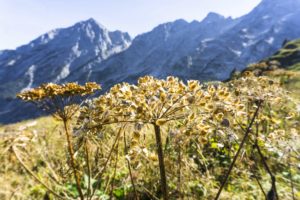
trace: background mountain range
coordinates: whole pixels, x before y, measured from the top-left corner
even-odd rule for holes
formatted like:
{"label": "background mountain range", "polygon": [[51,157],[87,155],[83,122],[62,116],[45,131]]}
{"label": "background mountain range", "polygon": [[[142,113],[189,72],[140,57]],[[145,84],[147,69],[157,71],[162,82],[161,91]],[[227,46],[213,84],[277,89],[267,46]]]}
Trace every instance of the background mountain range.
{"label": "background mountain range", "polygon": [[68,28],[52,30],[27,44],[20,47],[15,50],[0,50],[0,122],[5,124],[40,115],[30,105],[22,103],[14,97],[17,93],[36,86],[46,82],[60,83],[74,81],[81,83],[88,81],[95,81],[101,84],[105,91],[114,84],[122,81],[133,82],[140,76],[151,75],[162,78],[171,75],[178,76],[184,79],[196,79],[204,81],[215,80],[227,80],[233,71],[245,69],[248,64],[258,61],[270,56],[278,50],[286,40],[300,38],[300,0],[264,0],[248,14],[235,19],[224,17],[216,13],[209,13],[206,18],[201,21],[193,21],[189,23],[182,19],[159,25],[149,32],[139,35],[133,39],[126,32],[116,31],[110,31],[92,19],[80,22]]}

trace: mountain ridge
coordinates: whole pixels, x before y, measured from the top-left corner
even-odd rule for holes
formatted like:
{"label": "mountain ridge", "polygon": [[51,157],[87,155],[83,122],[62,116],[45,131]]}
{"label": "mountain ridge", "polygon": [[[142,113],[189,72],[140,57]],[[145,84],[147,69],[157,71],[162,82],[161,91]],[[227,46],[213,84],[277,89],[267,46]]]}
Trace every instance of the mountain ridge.
{"label": "mountain ridge", "polygon": [[[151,31],[138,35],[132,40],[128,33],[119,31],[109,31],[102,25],[92,18],[75,24],[69,28],[57,29],[44,34],[30,43],[15,50],[0,50],[0,88],[3,92],[0,96],[0,122],[7,122],[33,116],[14,97],[17,92],[37,86],[44,82],[53,82],[62,83],[72,81],[83,83],[87,81],[95,81],[102,84],[104,91],[114,84],[124,81],[134,83],[139,76],[152,75],[161,78],[171,75],[180,77],[185,80],[190,79],[195,79],[203,81],[218,80],[226,80],[233,71],[241,71],[249,64],[258,61],[275,53],[281,46],[284,40],[300,38],[300,29],[298,20],[300,16],[300,9],[295,9],[295,5],[300,8],[300,0],[275,1],[264,0],[249,13],[238,18],[225,17],[212,11],[201,21],[188,22],[182,19],[161,24],[155,27]],[[22,54],[20,59],[17,50]]]}
{"label": "mountain ridge", "polygon": [[26,45],[22,45],[14,50],[4,50],[0,55],[0,90],[2,91],[0,95],[0,122],[9,122],[10,119],[17,120],[38,115],[38,113],[33,113],[33,108],[27,105],[21,105],[19,101],[15,98],[16,93],[35,87],[43,83],[48,82],[62,83],[67,81],[66,79],[74,72],[79,72],[89,76],[91,70],[88,64],[92,59],[94,63],[100,63],[111,56],[120,52],[128,48],[131,43],[131,38],[128,33],[117,31],[109,31],[103,25],[99,25],[93,18],[77,23],[69,27],[50,31],[33,40]]}

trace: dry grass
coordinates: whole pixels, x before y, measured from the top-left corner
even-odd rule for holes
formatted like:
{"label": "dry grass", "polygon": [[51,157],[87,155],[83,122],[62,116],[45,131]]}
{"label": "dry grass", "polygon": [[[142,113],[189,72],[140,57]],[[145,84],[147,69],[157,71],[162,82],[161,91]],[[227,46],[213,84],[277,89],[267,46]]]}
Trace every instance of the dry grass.
{"label": "dry grass", "polygon": [[[9,149],[10,146],[17,143],[21,144],[22,138],[26,137],[30,139],[29,147],[26,149],[31,149],[30,154],[35,163],[38,163],[37,166],[31,166],[36,172],[41,177],[51,173],[50,171],[44,172],[46,163],[40,163],[39,164],[40,155],[45,155],[40,151],[47,151],[48,158],[51,162],[50,165],[61,159],[64,160],[66,156],[65,148],[61,148],[64,144],[65,136],[61,133],[62,129],[61,124],[50,117],[41,118],[11,125],[3,126],[0,129],[0,148],[1,152],[0,159],[0,181],[1,185],[0,194],[0,199],[6,200],[11,199],[21,200],[30,199],[42,199],[46,192],[45,188],[37,182],[32,179],[17,162],[16,158]],[[234,178],[227,187],[222,194],[222,200],[250,200],[265,199],[262,193],[254,179],[249,180],[247,174],[244,174]],[[289,182],[289,179],[280,174],[276,176],[278,181],[277,185],[279,196],[283,199],[292,199]],[[213,176],[205,177],[203,183],[203,187],[207,189],[201,191],[206,195],[205,199],[212,199],[217,191],[216,182]],[[270,179],[266,173],[263,177],[262,184],[265,191],[268,191],[270,187]],[[300,183],[295,181],[296,197],[300,198]],[[299,175],[297,175],[296,179],[300,179]]]}

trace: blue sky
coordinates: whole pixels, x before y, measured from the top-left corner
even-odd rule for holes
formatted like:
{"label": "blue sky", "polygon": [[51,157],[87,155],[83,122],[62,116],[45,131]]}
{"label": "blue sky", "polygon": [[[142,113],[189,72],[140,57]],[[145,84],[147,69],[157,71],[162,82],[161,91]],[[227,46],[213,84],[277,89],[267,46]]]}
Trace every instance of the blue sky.
{"label": "blue sky", "polygon": [[71,26],[75,23],[92,17],[110,30],[120,30],[128,32],[132,36],[149,31],[160,23],[171,21],[182,18],[188,21],[197,20],[201,20],[211,11],[227,16],[238,17],[247,13],[255,7],[262,0],[0,0],[0,49],[13,49],[20,45],[25,44],[42,34],[56,28]]}

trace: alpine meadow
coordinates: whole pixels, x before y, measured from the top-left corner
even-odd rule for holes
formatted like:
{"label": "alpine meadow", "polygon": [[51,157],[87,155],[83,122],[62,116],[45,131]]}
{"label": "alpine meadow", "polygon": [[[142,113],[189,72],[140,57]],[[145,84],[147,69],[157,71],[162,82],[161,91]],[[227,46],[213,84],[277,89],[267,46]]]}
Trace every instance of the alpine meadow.
{"label": "alpine meadow", "polygon": [[[92,18],[77,23],[71,27],[55,29],[13,50],[0,50],[0,199],[7,200],[155,200],[300,200],[300,0],[263,0],[247,14],[236,18],[226,17],[210,11],[202,20],[188,22],[182,19],[158,25],[153,30],[132,37],[126,32],[109,30]],[[191,0],[176,9],[178,17],[186,17],[183,11],[194,12],[189,4],[196,3],[203,13],[207,5],[213,5],[216,10],[222,10],[222,4],[236,1],[224,0],[218,4],[204,0]],[[128,16],[133,16],[146,8],[139,3],[129,0],[127,4],[99,1],[96,6],[104,5],[117,17],[125,6],[136,6]],[[69,9],[59,13],[66,5],[75,10],[82,9],[77,15],[93,14],[92,2],[87,1],[81,9],[77,1],[71,2],[64,0],[56,15],[74,19]],[[171,15],[173,7],[164,8],[166,2],[156,5],[157,0],[150,3],[142,0],[148,6],[162,6],[154,12],[160,17]],[[25,8],[30,10],[31,17],[38,15],[33,12],[40,3],[36,0],[31,0]],[[5,2],[0,3],[13,10],[22,5],[16,4],[17,0]],[[57,2],[44,2],[50,14],[55,12]],[[144,23],[151,19],[151,15],[145,11]],[[105,20],[111,13],[102,11]],[[242,9],[242,3],[236,2],[236,7]],[[138,18],[127,23],[138,24]],[[174,4],[179,5],[178,0],[174,0]]]}

